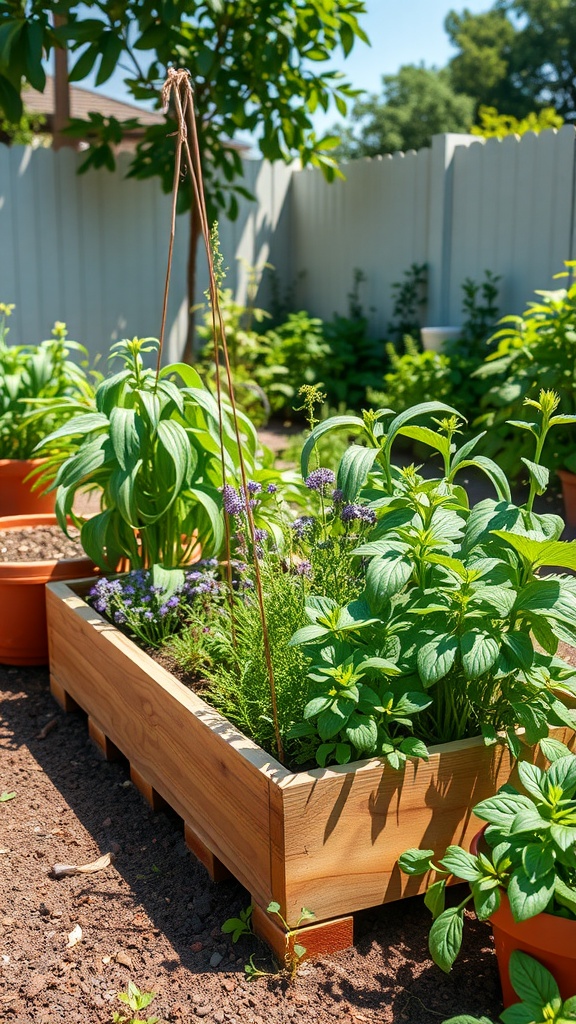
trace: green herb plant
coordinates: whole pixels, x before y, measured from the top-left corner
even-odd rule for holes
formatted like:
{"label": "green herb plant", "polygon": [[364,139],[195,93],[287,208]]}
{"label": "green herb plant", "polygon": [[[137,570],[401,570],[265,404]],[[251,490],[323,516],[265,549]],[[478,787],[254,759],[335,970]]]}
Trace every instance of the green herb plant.
{"label": "green herb plant", "polygon": [[[338,428],[359,433],[365,445],[352,444],[341,461],[336,481],[343,505],[340,520],[373,515],[376,527],[352,550],[363,566],[364,590],[348,602],[326,597],[324,591],[312,589],[304,607],[308,623],[294,634],[291,642],[311,658],[309,699],[301,722],[290,733],[311,746],[320,765],[376,755],[386,758],[391,766],[400,767],[409,756],[427,757],[425,743],[440,743],[481,734],[488,745],[503,739],[516,757],[523,748],[516,729],[522,727],[531,746],[547,735],[550,724],[575,726],[576,717],[561,699],[576,692],[575,671],[556,656],[558,641],[576,642],[573,613],[576,584],[572,575],[539,575],[538,570],[547,564],[576,570],[576,544],[559,541],[564,524],[559,517],[534,513],[534,497],[546,489],[548,474],[540,460],[548,432],[564,419],[556,414],[557,396],[543,391],[534,407],[537,421],[521,426],[531,432],[535,451],[525,463],[531,482],[528,500],[520,508],[511,502],[509,484],[497,464],[474,451],[482,435],[456,447],[461,422],[454,410],[440,403],[425,403],[395,417],[386,409],[365,412],[361,418],[341,416],[316,425],[302,451],[302,474],[306,477],[317,439]],[[390,460],[393,443],[400,434],[433,448],[441,457],[441,476],[424,480],[412,466],[399,471]],[[466,489],[457,482],[458,474],[472,466],[488,475],[497,494],[470,509]],[[442,418],[432,420],[437,429],[412,422],[439,413]],[[533,636],[544,650],[535,649]]]}
{"label": "green herb plant", "polygon": [[114,1011],[112,1019],[115,1024],[159,1024],[160,1018],[156,1016],[150,1017],[145,1019],[139,1016],[140,1012],[148,1007],[154,999],[156,994],[153,992],[143,992],[131,981],[129,981],[126,992],[117,993],[118,1000],[127,1005],[130,1011],[130,1016],[123,1012]]}
{"label": "green herb plant", "polygon": [[[498,345],[475,371],[474,377],[482,382],[486,394],[482,402],[483,411],[476,423],[490,428],[490,454],[498,458],[509,472],[510,440],[509,420],[518,418],[526,397],[535,399],[541,388],[552,389],[559,395],[563,412],[573,418],[576,412],[576,261],[566,261],[566,270],[555,277],[566,280],[565,287],[552,291],[536,291],[537,300],[529,303],[523,315],[508,315],[500,320],[500,327],[490,340]],[[568,420],[555,432],[554,443],[548,453],[548,463],[552,471],[560,466],[576,472],[574,418]],[[519,454],[528,455],[530,439],[526,437]]]}
{"label": "green herb plant", "polygon": [[[307,951],[305,947],[295,941],[297,931],[303,922],[314,920],[315,916],[312,911],[302,908],[295,928],[291,929],[282,914],[280,904],[273,900],[267,907],[267,913],[277,917],[287,934],[287,951],[285,955],[284,968],[290,981],[294,979]],[[245,973],[250,980],[254,980],[258,977],[269,976],[269,972],[257,968],[254,961],[255,954],[252,954],[245,966]]]}
{"label": "green herb plant", "polygon": [[428,272],[427,264],[421,264],[413,263],[405,272],[401,280],[392,284],[393,306],[393,318],[388,327],[388,336],[395,350],[406,336],[419,336],[422,312],[427,303],[427,294]]}
{"label": "green herb plant", "polygon": [[[434,918],[429,937],[429,948],[435,963],[445,972],[449,972],[461,948],[465,907],[472,901],[478,918],[485,921],[499,909],[503,891],[507,896],[514,921],[521,922],[545,913],[576,920],[576,756],[558,742],[543,739],[541,746],[551,762],[546,772],[528,761],[520,761],[518,770],[522,791],[508,783],[494,796],[480,802],[474,809],[476,816],[489,824],[484,833],[485,849],[473,854],[457,846],[450,846],[436,866],[433,851],[411,849],[399,858],[400,868],[409,875],[421,875],[433,870],[443,876],[428,888],[425,901]],[[469,882],[471,893],[456,907],[445,908],[445,885],[451,876]]]}
{"label": "green herb plant", "polygon": [[239,917],[233,917],[229,918],[222,924],[221,929],[222,933],[230,935],[233,943],[237,943],[241,937],[248,936],[253,934],[251,923],[251,919],[254,906],[250,905],[239,912]]}
{"label": "green herb plant", "polygon": [[0,803],[4,803],[10,801],[16,797],[16,792],[3,791],[0,795]]}
{"label": "green herb plant", "polygon": [[[207,554],[219,554],[224,539],[220,491],[222,483],[217,402],[203,384],[196,370],[186,364],[172,364],[156,373],[144,365],[143,356],[158,351],[155,339],[132,339],[112,345],[111,359],[120,359],[124,368],[99,384],[95,396],[95,411],[77,416],[49,435],[37,449],[39,454],[64,440],[70,445],[68,458],[49,460],[44,475],[57,490],[56,513],[62,529],[67,530],[67,516],[80,529],[83,548],[100,568],[114,569],[121,559],[127,560],[132,568],[144,568],[159,564],[168,570],[186,564],[198,542]],[[237,479],[239,460],[236,438],[227,406],[223,409],[223,439],[227,474]],[[76,493],[89,487],[100,491],[102,511],[86,521],[72,511]],[[247,471],[255,470],[256,434],[250,421],[239,413]]]}
{"label": "green herb plant", "polygon": [[[84,347],[68,339],[65,323],[56,322],[51,338],[38,345],[7,345],[7,319],[12,313],[14,306],[0,302],[0,458],[26,460],[32,457],[38,443],[77,412],[91,407],[94,391],[91,377],[85,368],[88,354]],[[71,352],[79,353],[83,361],[82,366],[69,358]]]}
{"label": "green herb plant", "polygon": [[[515,991],[522,1001],[504,1010],[499,1018],[505,1024],[565,1024],[576,1019],[576,995],[563,1002],[556,981],[550,972],[536,960],[519,950],[514,950],[511,954],[509,965],[510,980]],[[478,1018],[465,1014],[448,1019],[444,1024],[493,1024],[486,1017]]]}

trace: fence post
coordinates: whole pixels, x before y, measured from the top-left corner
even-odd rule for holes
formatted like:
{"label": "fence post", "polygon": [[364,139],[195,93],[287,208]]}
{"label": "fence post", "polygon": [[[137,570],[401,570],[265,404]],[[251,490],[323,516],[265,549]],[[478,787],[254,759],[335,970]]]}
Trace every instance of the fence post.
{"label": "fence post", "polygon": [[473,142],[478,140],[478,136],[462,134],[446,133],[433,136],[430,170],[430,192],[428,238],[428,289],[427,322],[428,326],[447,326],[448,304],[452,233],[453,163],[454,152],[457,146],[468,146]]}

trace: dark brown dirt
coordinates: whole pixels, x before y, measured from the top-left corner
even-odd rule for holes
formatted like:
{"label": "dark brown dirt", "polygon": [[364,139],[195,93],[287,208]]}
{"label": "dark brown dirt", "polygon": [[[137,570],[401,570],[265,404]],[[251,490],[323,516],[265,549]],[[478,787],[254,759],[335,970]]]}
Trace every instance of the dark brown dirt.
{"label": "dark brown dirt", "polygon": [[[496,1019],[502,1005],[489,927],[470,920],[463,954],[450,976],[442,975],[426,954],[430,915],[419,897],[356,915],[356,948],[302,966],[293,984],[281,975],[246,981],[243,966],[253,952],[260,968],[276,970],[265,948],[252,936],[234,945],[219,931],[223,921],[248,905],[249,896],[237,883],[213,884],[185,847],[179,818],[152,813],[129,781],[126,765],[106,763],[88,740],[85,720],[79,715],[64,716],[49,696],[46,670],[0,668],[0,696],[3,700],[0,739],[0,791],[15,792],[15,798],[0,803],[0,1020],[13,1024],[108,1024],[121,1005],[115,997],[130,981],[158,995],[143,1017],[156,1013],[162,1021],[178,1024],[291,1024],[295,1022],[368,1022],[382,1024],[433,1024],[462,1011]],[[117,854],[114,865],[95,875],[54,880],[49,871],[53,863],[88,863],[110,850]],[[82,941],[67,949],[68,936],[78,924],[82,930]]]}
{"label": "dark brown dirt", "polygon": [[[0,530],[0,561],[9,562],[21,562],[65,559],[83,557],[84,553],[82,546],[78,540],[68,538],[57,525],[49,526],[26,527],[15,530]],[[74,535],[79,536],[79,531],[72,528],[70,532]]]}

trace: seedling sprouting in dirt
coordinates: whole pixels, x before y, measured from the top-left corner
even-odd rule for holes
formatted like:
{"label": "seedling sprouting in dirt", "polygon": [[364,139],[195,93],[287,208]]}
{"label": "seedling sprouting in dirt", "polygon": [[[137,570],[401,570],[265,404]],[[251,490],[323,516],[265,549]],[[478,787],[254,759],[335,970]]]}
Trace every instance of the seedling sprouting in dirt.
{"label": "seedling sprouting in dirt", "polygon": [[315,915],[313,912],[305,908],[301,909],[300,916],[294,929],[290,928],[287,923],[281,912],[280,904],[274,901],[268,905],[267,910],[268,913],[277,917],[287,932],[287,943],[288,947],[285,956],[285,968],[289,975],[290,979],[294,978],[301,963],[307,951],[306,947],[296,942],[295,941],[296,932],[302,923],[314,919]]}
{"label": "seedling sprouting in dirt", "polygon": [[131,1012],[130,1016],[118,1011],[113,1011],[113,1020],[114,1024],[159,1024],[160,1018],[156,1016],[144,1019],[139,1016],[134,1016],[149,1005],[155,997],[156,993],[140,991],[136,985],[130,980],[126,992],[117,993],[118,1000],[126,1004],[129,1008]]}
{"label": "seedling sprouting in dirt", "polygon": [[0,795],[0,803],[8,802],[9,801],[16,797],[16,792],[11,792],[3,791]]}
{"label": "seedling sprouting in dirt", "polygon": [[241,937],[253,934],[251,924],[251,919],[253,907],[250,904],[245,910],[241,910],[238,917],[232,917],[226,920],[221,927],[221,931],[226,934],[231,934],[232,942],[237,943]]}

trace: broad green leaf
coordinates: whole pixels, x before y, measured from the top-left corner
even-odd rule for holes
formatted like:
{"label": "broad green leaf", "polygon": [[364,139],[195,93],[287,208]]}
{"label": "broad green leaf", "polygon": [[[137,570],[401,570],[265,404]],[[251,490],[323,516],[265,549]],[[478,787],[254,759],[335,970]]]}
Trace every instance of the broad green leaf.
{"label": "broad green leaf", "polygon": [[511,955],[509,965],[510,980],[516,993],[523,1001],[543,1007],[554,999],[558,999],[560,994],[557,984],[550,972],[536,960],[519,950],[514,950]]}
{"label": "broad green leaf", "polygon": [[417,655],[418,671],[426,688],[448,674],[454,663],[459,647],[458,637],[453,635],[440,634],[420,648]]}
{"label": "broad green leaf", "polygon": [[474,812],[477,817],[499,827],[507,832],[510,828],[515,817],[521,809],[533,810],[533,803],[528,797],[518,793],[511,793],[501,790],[499,793],[482,801],[475,805]]}
{"label": "broad green leaf", "polygon": [[109,424],[108,417],[100,413],[87,413],[70,419],[60,428],[47,435],[38,447],[39,448],[45,447],[51,443],[56,439],[78,435],[82,436],[97,430],[108,429]]}
{"label": "broad green leaf", "polygon": [[576,889],[569,886],[558,876],[555,877],[555,899],[560,905],[565,907],[571,911],[573,915],[576,915]]}
{"label": "broad green leaf", "polygon": [[560,758],[569,757],[573,756],[567,746],[559,741],[548,737],[540,740],[540,748],[547,760],[553,763]]}
{"label": "broad green leaf", "polygon": [[491,531],[512,547],[523,557],[535,567],[547,565],[576,570],[576,541],[546,541],[536,540],[510,532],[511,531],[496,529]]}
{"label": "broad green leaf", "polygon": [[547,775],[549,783],[562,789],[565,797],[573,798],[576,787],[576,756],[573,755],[568,757],[564,757],[554,762],[548,770]]}
{"label": "broad green leaf", "polygon": [[427,761],[429,760],[429,752],[424,742],[414,737],[408,737],[400,743],[400,750],[408,757],[421,759]]}
{"label": "broad green leaf", "polygon": [[293,635],[289,641],[289,646],[295,646],[316,641],[321,637],[329,636],[329,630],[325,627],[313,624],[301,628]]}
{"label": "broad green leaf", "polygon": [[534,657],[534,651],[531,639],[528,634],[517,631],[502,634],[501,658],[506,662],[505,671],[510,665],[510,670],[519,667],[524,670],[528,670],[532,665]]}
{"label": "broad green leaf", "polygon": [[492,460],[485,456],[477,455],[470,459],[461,461],[457,467],[457,472],[465,468],[474,467],[481,469],[484,474],[488,477],[493,484],[499,499],[506,501],[511,501],[511,496],[510,487],[505,474],[501,468]]}
{"label": "broad green leaf", "polygon": [[400,868],[405,874],[412,875],[422,875],[428,873],[433,867],[434,851],[427,849],[418,849],[414,848],[406,851],[399,857],[398,862]]}
{"label": "broad green leaf", "polygon": [[177,568],[165,568],[161,565],[155,564],[150,568],[151,582],[153,586],[162,588],[162,599],[166,600],[173,596],[173,594],[183,586],[185,577],[184,570]]}
{"label": "broad green leaf", "polygon": [[136,423],[136,410],[127,408],[118,407],[111,410],[110,418],[110,439],[114,453],[122,470],[129,470],[138,458],[140,451],[140,440]]}
{"label": "broad green leaf", "polygon": [[337,478],[337,487],[342,490],[347,501],[354,502],[366,479],[379,453],[378,449],[365,447],[357,445],[349,445],[339,464]]}
{"label": "broad green leaf", "polygon": [[376,723],[374,719],[354,714],[350,718],[345,728],[345,733],[346,737],[360,753],[371,752],[375,750],[378,737],[378,731]]}
{"label": "broad green leaf", "polygon": [[386,440],[384,446],[385,451],[389,452],[394,439],[402,427],[410,421],[422,416],[434,413],[446,413],[449,415],[456,415],[463,419],[456,409],[441,402],[429,401],[415,405],[396,416],[389,425]]}
{"label": "broad green leaf", "polygon": [[427,427],[415,426],[405,426],[398,429],[398,434],[408,437],[418,442],[423,443],[432,448],[440,452],[445,459],[448,459],[450,454],[450,443],[447,436]]}
{"label": "broad green leaf", "polygon": [[511,874],[508,884],[507,893],[513,917],[516,922],[527,920],[545,911],[554,893],[554,871],[539,879],[537,883],[531,883],[522,869],[518,868]]}
{"label": "broad green leaf", "polygon": [[536,884],[542,879],[554,872],[555,864],[555,859],[551,848],[539,843],[529,843],[522,849],[522,865],[528,879],[531,884]]}
{"label": "broad green leaf", "polygon": [[445,910],[445,902],[446,880],[441,879],[429,886],[426,892],[424,899],[425,906],[429,909],[434,920]]}
{"label": "broad green leaf", "polygon": [[529,473],[531,483],[535,484],[536,494],[543,494],[546,490],[549,483],[550,473],[547,468],[531,461],[524,457],[521,457],[521,460],[527,468]]}
{"label": "broad green leaf", "polygon": [[303,447],[301,455],[301,472],[304,479],[308,476],[310,456],[314,449],[319,438],[329,432],[346,428],[351,432],[364,431],[364,423],[362,419],[356,416],[344,415],[331,417],[320,423],[312,430]]}
{"label": "broad green leaf", "polygon": [[371,559],[366,574],[366,594],[370,607],[377,613],[388,600],[392,596],[400,591],[409,580],[413,570],[413,563],[407,555],[392,548],[385,555]]}
{"label": "broad green leaf", "polygon": [[451,845],[447,849],[440,862],[443,867],[457,877],[472,882],[477,880],[481,877],[482,873],[478,866],[477,858],[460,847],[455,845]]}
{"label": "broad green leaf", "polygon": [[526,761],[523,761],[518,764],[518,774],[524,788],[539,801],[546,795],[546,774],[536,765]]}
{"label": "broad green leaf", "polygon": [[471,630],[460,637],[460,651],[464,670],[470,679],[476,679],[490,670],[497,661],[500,648],[495,638],[478,630]]}
{"label": "broad green leaf", "polygon": [[461,948],[463,927],[463,918],[464,912],[462,908],[455,907],[446,909],[433,923],[429,935],[429,949],[433,960],[445,973],[449,972]]}

